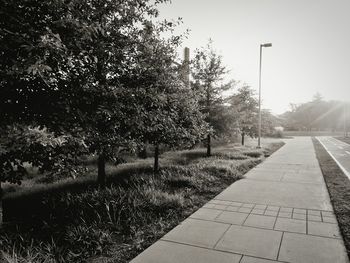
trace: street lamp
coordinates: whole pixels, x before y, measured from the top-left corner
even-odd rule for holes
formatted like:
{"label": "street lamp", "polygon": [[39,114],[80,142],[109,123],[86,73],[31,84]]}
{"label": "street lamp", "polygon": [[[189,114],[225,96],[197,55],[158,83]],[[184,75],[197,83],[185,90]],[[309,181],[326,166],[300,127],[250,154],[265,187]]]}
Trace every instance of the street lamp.
{"label": "street lamp", "polygon": [[258,148],[261,148],[261,81],[262,63],[262,51],[263,47],[272,47],[272,43],[265,43],[260,45],[260,56],[259,73],[259,112],[258,135]]}

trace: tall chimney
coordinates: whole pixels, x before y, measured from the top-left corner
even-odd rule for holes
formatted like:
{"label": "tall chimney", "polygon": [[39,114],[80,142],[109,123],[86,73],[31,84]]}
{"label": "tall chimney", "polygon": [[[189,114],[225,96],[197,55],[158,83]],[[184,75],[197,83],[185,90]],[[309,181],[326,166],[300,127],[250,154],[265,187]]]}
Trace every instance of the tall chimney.
{"label": "tall chimney", "polygon": [[184,53],[183,70],[183,77],[185,82],[188,87],[190,87],[190,49],[187,47],[185,47],[184,49]]}

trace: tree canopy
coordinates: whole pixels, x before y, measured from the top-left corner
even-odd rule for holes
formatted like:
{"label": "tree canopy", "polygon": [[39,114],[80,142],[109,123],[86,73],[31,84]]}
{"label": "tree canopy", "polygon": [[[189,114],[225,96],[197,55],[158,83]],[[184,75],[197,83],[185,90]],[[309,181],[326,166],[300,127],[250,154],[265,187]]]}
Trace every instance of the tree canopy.
{"label": "tree canopy", "polygon": [[[162,90],[161,85],[173,78],[168,85],[176,83],[173,70],[166,76],[159,74],[153,63],[156,57],[151,48],[155,40],[159,40],[159,35],[153,32],[154,24],[151,19],[158,15],[157,4],[164,2],[143,0],[137,1],[69,1],[57,0],[45,1],[30,0],[26,1],[5,1],[1,13],[0,57],[2,61],[0,68],[0,110],[3,115],[2,129],[7,129],[9,125],[37,126],[43,127],[55,137],[62,136],[70,136],[84,142],[86,151],[99,154],[99,180],[103,184],[105,180],[104,164],[107,159],[118,158],[118,152],[126,149],[133,150],[142,138],[138,132],[144,128],[139,125],[153,114],[163,121],[170,116],[159,116],[167,106],[160,97],[170,89]],[[132,72],[142,68],[151,69],[154,80],[146,91],[148,96],[154,98],[153,102],[160,108],[156,113],[145,108],[135,96],[142,84],[142,79],[149,79],[146,71],[141,72],[142,78],[137,78],[139,87],[131,84]],[[155,54],[162,55],[165,60],[157,67],[165,72],[168,68],[173,57],[167,54],[169,45],[179,41],[174,37],[168,45],[157,45],[162,48]],[[166,21],[159,24],[159,30],[166,31],[174,25]],[[168,106],[174,103],[168,100]],[[17,171],[15,165],[12,170]],[[151,37],[139,37],[147,35]]]}
{"label": "tree canopy", "polygon": [[206,116],[206,120],[210,128],[207,133],[207,155],[211,156],[211,135],[219,135],[222,131],[222,127],[217,120],[217,117],[220,112],[223,113],[223,91],[227,90],[232,87],[232,82],[226,83],[224,78],[228,71],[223,64],[222,58],[214,49],[211,41],[204,47],[196,50],[192,63],[191,71],[193,79],[192,88],[198,93],[201,110]]}
{"label": "tree canopy", "polygon": [[308,102],[300,104],[291,104],[291,110],[281,115],[281,117],[283,120],[283,124],[287,130],[295,130],[310,131],[315,130],[319,131],[326,130],[344,130],[344,123],[346,123],[346,129],[349,129],[350,111],[350,104],[345,102],[335,101],[325,101],[320,94],[316,94],[312,100]]}

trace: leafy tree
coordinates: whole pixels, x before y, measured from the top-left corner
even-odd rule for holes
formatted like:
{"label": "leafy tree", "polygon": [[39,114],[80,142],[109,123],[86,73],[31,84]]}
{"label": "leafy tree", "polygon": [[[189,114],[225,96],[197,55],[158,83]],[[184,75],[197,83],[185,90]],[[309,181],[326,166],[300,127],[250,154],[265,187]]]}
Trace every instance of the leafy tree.
{"label": "leafy tree", "polygon": [[236,118],[239,132],[240,132],[242,140],[242,146],[245,142],[245,135],[252,137],[256,136],[257,132],[257,124],[258,104],[257,100],[254,96],[254,91],[248,85],[244,85],[234,94],[227,99],[235,113]]}
{"label": "leafy tree", "polygon": [[223,103],[222,92],[230,88],[233,83],[224,83],[224,78],[227,73],[226,67],[223,64],[221,56],[216,53],[212,46],[211,40],[208,45],[200,50],[196,50],[192,65],[191,71],[193,79],[192,85],[194,90],[199,93],[201,110],[206,116],[206,120],[210,127],[210,128],[207,132],[207,140],[206,144],[207,148],[207,156],[211,156],[211,139],[212,135],[216,135],[221,131],[214,125],[219,123],[215,119],[214,112],[218,112]]}
{"label": "leafy tree", "polygon": [[135,139],[131,137],[132,129],[136,129],[138,112],[130,92],[120,78],[127,72],[127,65],[133,62],[133,55],[138,44],[137,38],[142,28],[142,22],[159,14],[155,5],[165,1],[159,0],[153,4],[147,0],[132,1],[134,0],[116,1],[102,0],[98,1],[58,0],[43,1],[35,0],[3,0],[0,17],[0,58],[2,62],[0,66],[0,110],[3,116],[2,129],[6,129],[7,125],[18,124],[24,125],[43,126],[58,135],[67,134],[84,139],[90,153],[99,154],[98,169],[98,180],[102,186],[106,183],[105,161],[116,156],[121,150],[135,147]]}
{"label": "leafy tree", "polygon": [[[29,164],[38,168],[39,172],[43,173],[46,172],[46,176],[50,177],[59,176],[69,176],[74,177],[78,174],[86,170],[78,164],[80,164],[78,157],[82,152],[86,152],[86,146],[82,140],[68,135],[55,136],[53,133],[49,132],[44,128],[23,126],[24,125],[13,125],[0,130],[2,135],[0,138],[0,198],[2,194],[1,182],[7,182],[20,184],[23,177],[27,174],[26,165]],[[2,221],[1,208],[1,197],[0,200],[0,226]]]}
{"label": "leafy tree", "polygon": [[197,103],[197,99],[194,92],[186,86],[181,74],[181,69],[173,63],[176,59],[176,48],[180,45],[181,36],[174,36],[168,39],[161,38],[160,34],[168,30],[175,25],[171,22],[165,21],[166,22],[156,25],[147,22],[141,38],[142,42],[147,44],[139,46],[136,58],[138,62],[127,77],[129,78],[129,87],[132,87],[134,97],[137,102],[141,117],[139,123],[137,133],[135,136],[145,143],[152,144],[155,150],[154,167],[154,171],[157,172],[159,168],[159,145],[165,145],[169,147],[192,145],[201,138],[206,127],[204,120]]}
{"label": "leafy tree", "polygon": [[280,124],[280,120],[269,111],[271,110],[266,109],[262,109],[261,113],[262,121],[262,126],[261,128],[262,136],[271,135],[273,135],[275,131],[275,127],[279,126]]}

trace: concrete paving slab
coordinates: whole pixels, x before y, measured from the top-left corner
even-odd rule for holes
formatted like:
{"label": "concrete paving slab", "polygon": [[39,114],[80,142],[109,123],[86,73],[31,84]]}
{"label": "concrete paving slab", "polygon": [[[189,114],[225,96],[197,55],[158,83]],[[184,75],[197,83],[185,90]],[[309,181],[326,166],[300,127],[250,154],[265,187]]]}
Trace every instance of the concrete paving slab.
{"label": "concrete paving slab", "polygon": [[293,219],[289,218],[277,218],[277,219],[274,230],[275,229],[276,230],[289,232],[302,233],[306,234],[306,221],[302,220]]}
{"label": "concrete paving slab", "polygon": [[329,211],[321,211],[323,217],[334,217],[335,216],[333,212]]}
{"label": "concrete paving slab", "polygon": [[232,201],[234,202],[230,202],[230,206],[235,206],[239,207],[243,205],[243,203]]}
{"label": "concrete paving slab", "polygon": [[214,208],[215,206],[215,204],[211,204],[207,203],[208,204],[203,205],[203,208]]}
{"label": "concrete paving slab", "polygon": [[218,204],[214,206],[215,209],[224,210],[229,206],[227,205]]}
{"label": "concrete paving slab", "polygon": [[323,217],[323,222],[337,224],[338,223],[335,217]]}
{"label": "concrete paving slab", "polygon": [[289,233],[284,233],[278,260],[287,262],[296,263],[348,263],[347,255],[342,240],[301,234]]}
{"label": "concrete paving slab", "polygon": [[292,213],[293,212],[293,208],[287,207],[281,207],[279,211],[281,212]]}
{"label": "concrete paving slab", "polygon": [[306,220],[306,215],[304,214],[293,213],[292,218],[295,219]]}
{"label": "concrete paving slab", "polygon": [[242,207],[245,208],[252,208],[256,205],[247,203],[245,204],[243,204]]}
{"label": "concrete paving slab", "polygon": [[338,226],[337,224],[328,223],[318,222],[310,222],[309,220],[308,225],[308,234],[320,236],[322,236],[334,238],[341,238],[341,237]]}
{"label": "concrete paving slab", "polygon": [[293,213],[301,214],[306,215],[306,209],[302,209],[296,208],[294,210],[293,208]]}
{"label": "concrete paving slab", "polygon": [[260,209],[265,210],[267,207],[267,205],[257,204],[257,206],[256,204],[254,208],[256,209]]}
{"label": "concrete paving slab", "polygon": [[308,210],[308,215],[311,216],[309,215],[317,216],[321,216],[321,211],[317,210]]}
{"label": "concrete paving slab", "polygon": [[262,180],[265,181],[281,181],[283,177],[283,174],[279,173],[277,174],[265,173],[258,173],[257,171],[257,173],[246,176],[246,179]]}
{"label": "concrete paving slab", "polygon": [[264,214],[264,215],[276,217],[278,215],[278,211],[266,210]]}
{"label": "concrete paving slab", "polygon": [[251,212],[251,214],[263,215],[265,211],[266,210],[256,209],[254,208]]}
{"label": "concrete paving slab", "polygon": [[262,228],[269,229],[273,229],[276,219],[275,217],[260,215],[250,214],[243,224],[244,226],[248,226]]}
{"label": "concrete paving slab", "polygon": [[202,208],[198,210],[193,214],[189,217],[196,219],[213,220],[224,211],[219,210],[211,209]]}
{"label": "concrete paving slab", "polygon": [[249,214],[236,212],[224,211],[223,213],[219,215],[216,219],[217,222],[240,225],[245,221]]}
{"label": "concrete paving slab", "polygon": [[211,203],[212,203],[216,205],[229,205],[232,203],[229,201],[215,199],[212,200],[208,202]]}
{"label": "concrete paving slab", "polygon": [[238,209],[238,212],[246,213],[250,213],[252,210],[252,208],[248,208],[242,207]]}
{"label": "concrete paving slab", "polygon": [[211,263],[215,262],[226,263],[239,263],[242,256],[240,255],[201,248],[170,242],[164,241],[159,241],[153,245],[140,255],[133,260],[132,263]]}
{"label": "concrete paving slab", "polygon": [[259,257],[269,259],[275,260],[277,257],[280,241],[281,241],[282,233],[277,231],[254,228],[241,226],[232,225],[218,243],[215,248],[219,250],[226,251],[230,251],[235,253]]}
{"label": "concrete paving slab", "polygon": [[239,207],[233,206],[229,206],[224,210],[228,211],[232,211],[234,212],[238,211]]}
{"label": "concrete paving slab", "polygon": [[246,180],[242,179],[232,185],[220,194],[219,194],[217,198],[228,200],[233,200],[254,203],[262,203],[287,207],[302,207],[310,209],[323,210],[331,210],[331,206],[327,190],[324,185],[303,184],[286,182],[263,181],[253,180]]}
{"label": "concrete paving slab", "polygon": [[194,219],[187,219],[185,221],[163,237],[162,239],[164,240],[193,245],[203,247],[209,248],[213,248],[217,242],[222,236],[226,232],[230,225],[216,222],[206,221]]}
{"label": "concrete paving slab", "polygon": [[281,181],[286,182],[306,183],[317,184],[324,184],[323,179],[319,174],[310,176],[312,175],[305,173],[299,173],[301,172],[296,173],[292,173],[288,172],[289,173],[286,173],[282,176]]}
{"label": "concrete paving slab", "polygon": [[277,211],[279,211],[280,207],[276,206],[268,205],[266,210]]}
{"label": "concrete paving slab", "polygon": [[308,219],[309,221],[322,222],[322,220],[321,216],[313,215],[308,215]]}
{"label": "concrete paving slab", "polygon": [[278,217],[289,218],[293,217],[292,216],[292,213],[284,212],[279,212],[278,215]]}
{"label": "concrete paving slab", "polygon": [[215,262],[266,263],[277,262],[300,263],[349,263],[343,242],[339,233],[338,226],[318,162],[313,147],[311,139],[304,137],[297,138],[290,140],[286,140],[287,144],[261,164],[246,174],[246,178],[234,183],[224,191],[170,232],[143,253],[132,262],[153,263],[200,263]]}
{"label": "concrete paving slab", "polygon": [[240,263],[278,263],[278,261],[267,260],[265,259],[258,258],[246,256],[243,256],[242,261],[241,259]]}

